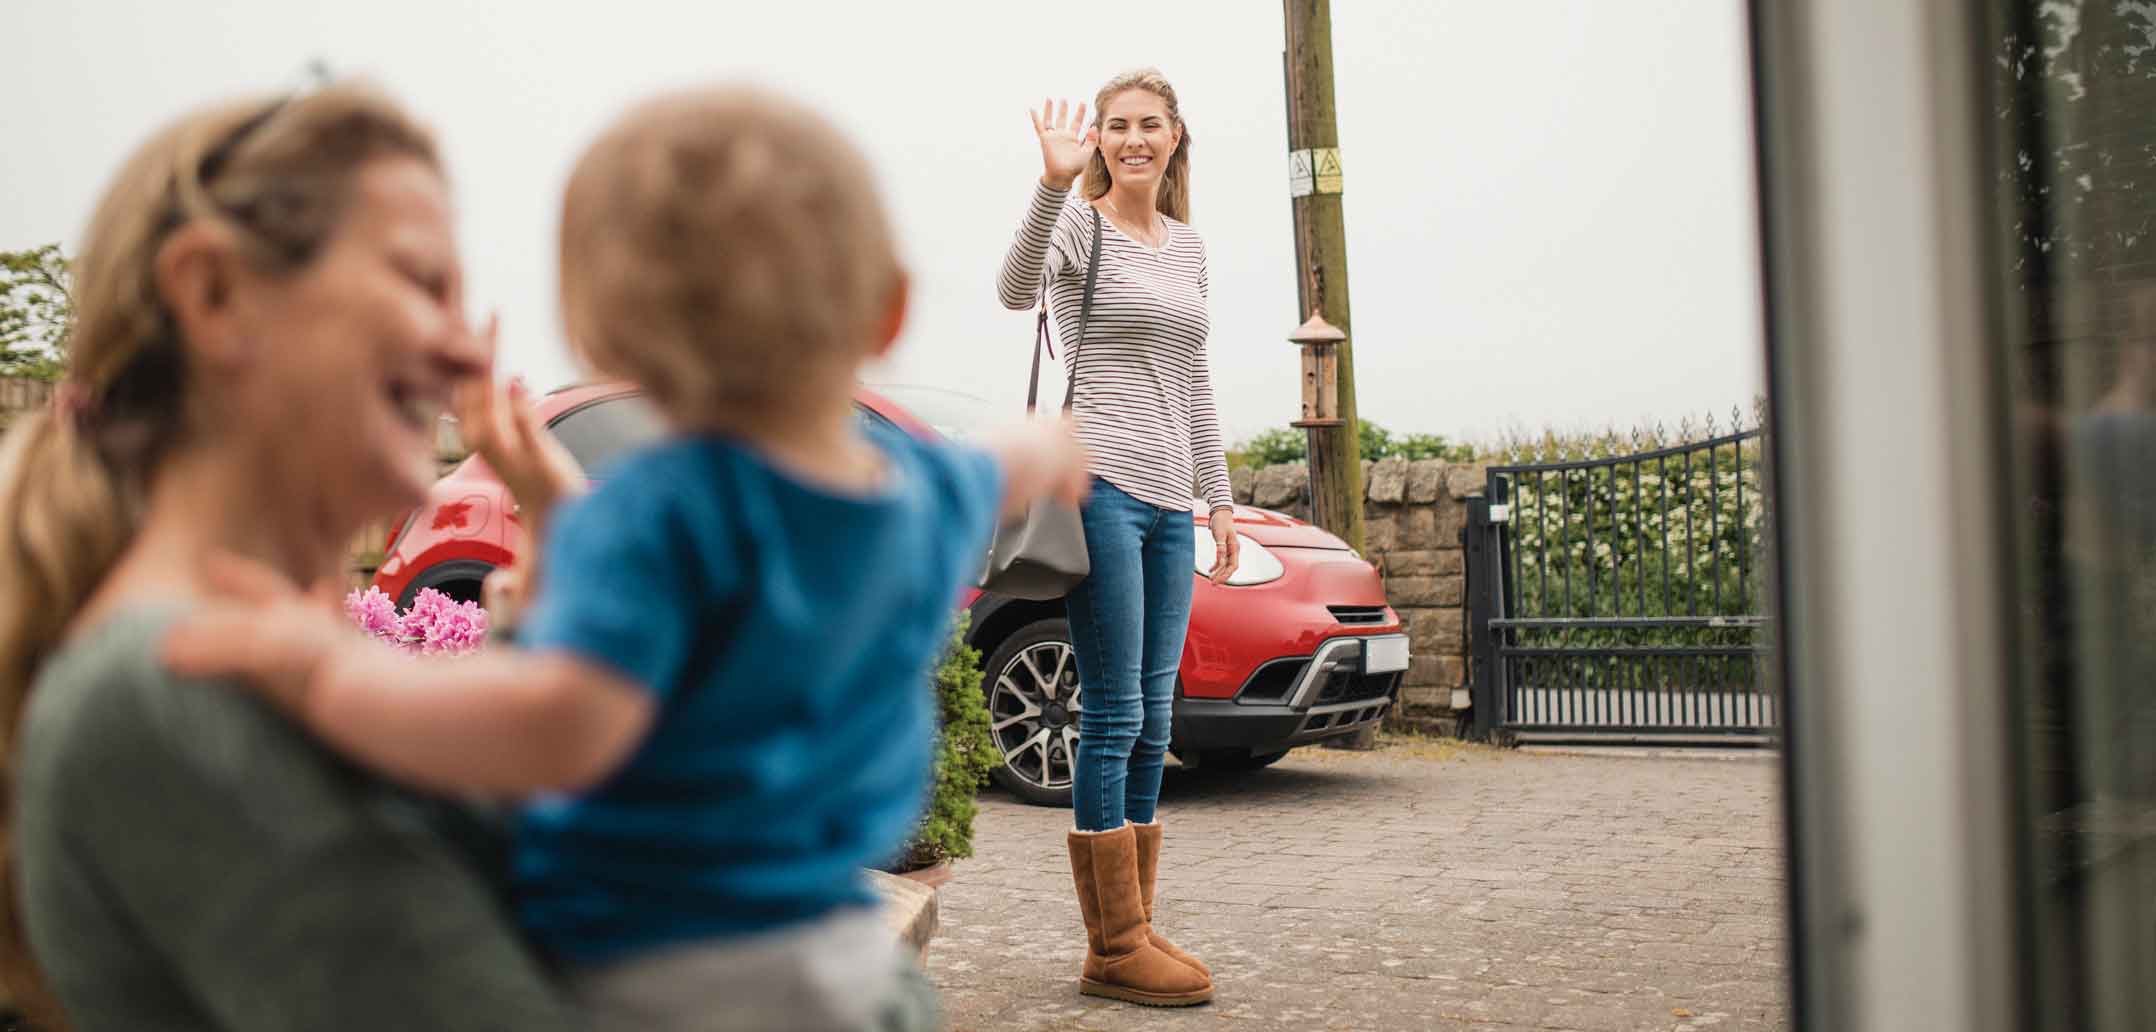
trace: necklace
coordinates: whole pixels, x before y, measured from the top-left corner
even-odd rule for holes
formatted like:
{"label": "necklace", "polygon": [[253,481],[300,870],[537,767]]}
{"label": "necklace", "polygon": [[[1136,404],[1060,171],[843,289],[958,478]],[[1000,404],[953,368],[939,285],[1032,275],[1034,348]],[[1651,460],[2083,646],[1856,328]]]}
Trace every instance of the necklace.
{"label": "necklace", "polygon": [[[1153,225],[1146,227],[1151,230],[1158,226],[1159,242],[1153,242],[1147,241],[1132,234],[1141,243],[1156,250],[1166,243],[1166,235],[1165,226],[1160,223],[1158,214],[1156,212]],[[1103,194],[1103,198],[1112,212],[1119,221],[1128,221],[1127,217],[1123,216],[1111,196]]]}

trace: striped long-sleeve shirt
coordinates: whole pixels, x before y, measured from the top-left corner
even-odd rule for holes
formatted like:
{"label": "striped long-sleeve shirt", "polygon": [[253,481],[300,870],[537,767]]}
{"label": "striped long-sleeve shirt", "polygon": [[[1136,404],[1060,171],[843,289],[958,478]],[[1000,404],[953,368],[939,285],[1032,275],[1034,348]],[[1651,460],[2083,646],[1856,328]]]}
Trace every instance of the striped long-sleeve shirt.
{"label": "striped long-sleeve shirt", "polygon": [[1092,235],[1092,210],[1069,192],[1039,185],[1001,270],[999,297],[1012,310],[1032,307],[1045,285],[1066,369],[1075,371],[1077,387],[1073,408],[1080,439],[1092,454],[1092,472],[1139,500],[1164,509],[1184,509],[1189,503],[1194,470],[1203,496],[1213,509],[1230,505],[1232,500],[1207,359],[1209,285],[1205,244],[1190,226],[1164,217],[1169,237],[1158,250],[1140,244],[1104,218],[1099,272],[1083,345],[1074,340],[1079,323]]}

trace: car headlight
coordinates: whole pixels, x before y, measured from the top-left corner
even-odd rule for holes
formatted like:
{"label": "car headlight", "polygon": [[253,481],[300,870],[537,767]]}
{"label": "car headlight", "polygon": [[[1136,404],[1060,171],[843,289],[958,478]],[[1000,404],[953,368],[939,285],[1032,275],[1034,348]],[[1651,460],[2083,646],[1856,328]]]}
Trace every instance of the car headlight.
{"label": "car headlight", "polygon": [[[1225,582],[1233,586],[1247,586],[1261,584],[1280,579],[1285,574],[1284,566],[1276,556],[1262,545],[1246,535],[1236,534],[1239,545],[1239,562],[1236,570]],[[1201,528],[1194,535],[1194,549],[1195,571],[1198,576],[1210,578],[1216,555],[1216,545],[1213,536]]]}

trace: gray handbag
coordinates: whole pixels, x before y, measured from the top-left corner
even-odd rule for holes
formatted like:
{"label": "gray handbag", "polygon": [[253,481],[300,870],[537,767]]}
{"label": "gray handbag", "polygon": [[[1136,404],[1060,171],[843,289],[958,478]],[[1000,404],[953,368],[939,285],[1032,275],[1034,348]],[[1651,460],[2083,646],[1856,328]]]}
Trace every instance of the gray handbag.
{"label": "gray handbag", "polygon": [[[1031,504],[1022,518],[998,528],[992,542],[986,567],[977,585],[985,591],[1028,600],[1045,601],[1058,600],[1090,574],[1090,564],[1079,510],[1053,501]],[[1071,366],[1062,410],[1067,414],[1073,405],[1078,378],[1077,359],[1081,351],[1094,294],[1101,251],[1102,217],[1095,209],[1090,254],[1077,334],[1064,345]],[[1041,355],[1048,346],[1048,316],[1045,291],[1039,313],[1026,405],[1029,416],[1037,409]]]}

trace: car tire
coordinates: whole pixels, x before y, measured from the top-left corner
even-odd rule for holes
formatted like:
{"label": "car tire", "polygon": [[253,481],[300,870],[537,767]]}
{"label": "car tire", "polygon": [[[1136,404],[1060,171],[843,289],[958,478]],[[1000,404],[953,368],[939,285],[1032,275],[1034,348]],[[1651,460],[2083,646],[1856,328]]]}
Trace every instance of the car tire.
{"label": "car tire", "polygon": [[[1071,800],[1071,779],[1075,758],[1078,685],[1068,621],[1052,617],[1027,624],[998,643],[983,666],[983,692],[990,712],[991,734],[1004,758],[990,773],[994,782],[1029,804],[1068,808]],[[1051,679],[1055,682],[1052,689],[1042,683]]]}
{"label": "car tire", "polygon": [[482,602],[482,586],[486,576],[495,568],[492,564],[474,560],[450,560],[431,567],[412,580],[396,603],[400,610],[409,610],[421,589],[433,588],[458,601]]}
{"label": "car tire", "polygon": [[1226,748],[1197,751],[1192,757],[1193,762],[1187,765],[1204,772],[1243,772],[1259,770],[1272,765],[1287,755],[1289,750],[1258,752],[1249,749]]}

